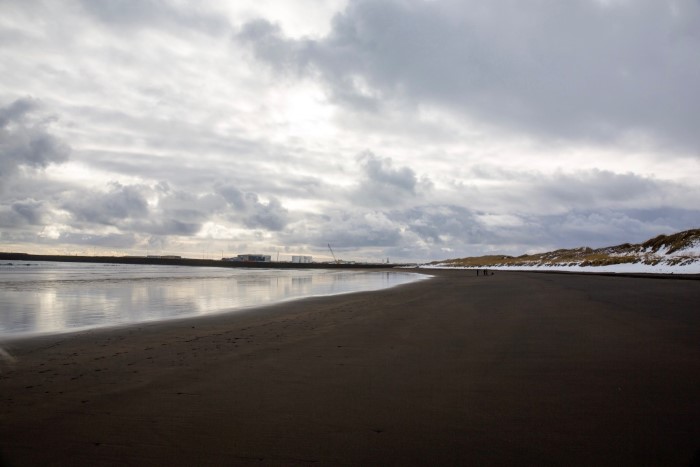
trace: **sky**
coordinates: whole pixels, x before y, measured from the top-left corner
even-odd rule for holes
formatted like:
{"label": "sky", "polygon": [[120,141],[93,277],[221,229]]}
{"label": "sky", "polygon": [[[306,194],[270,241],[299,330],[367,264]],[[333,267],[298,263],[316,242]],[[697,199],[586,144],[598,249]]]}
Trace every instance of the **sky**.
{"label": "sky", "polygon": [[318,261],[331,259],[329,243],[339,260],[416,262],[490,254],[519,254],[582,246],[598,247],[640,241],[700,225],[700,0],[298,0],[189,1],[179,0],[0,0],[0,251],[65,254],[172,255],[211,259],[258,252],[286,261],[293,255],[311,255]]}

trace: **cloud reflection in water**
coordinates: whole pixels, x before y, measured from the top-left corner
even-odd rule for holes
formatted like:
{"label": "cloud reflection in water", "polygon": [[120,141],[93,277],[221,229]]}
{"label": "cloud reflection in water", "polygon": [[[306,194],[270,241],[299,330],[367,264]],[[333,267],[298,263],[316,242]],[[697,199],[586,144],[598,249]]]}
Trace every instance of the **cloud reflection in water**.
{"label": "cloud reflection in water", "polygon": [[0,264],[0,337],[26,334],[67,332],[84,329],[210,314],[243,309],[299,298],[380,289],[418,280],[427,276],[403,272],[307,270],[265,270],[97,264],[43,263],[6,264]]}

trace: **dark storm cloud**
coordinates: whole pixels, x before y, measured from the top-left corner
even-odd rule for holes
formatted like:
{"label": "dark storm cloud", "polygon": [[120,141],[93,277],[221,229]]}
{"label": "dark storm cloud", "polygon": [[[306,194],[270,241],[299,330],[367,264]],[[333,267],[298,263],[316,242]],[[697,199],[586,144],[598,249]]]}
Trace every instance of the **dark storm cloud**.
{"label": "dark storm cloud", "polygon": [[561,2],[514,2],[510,0],[423,2],[395,0],[360,0],[351,2],[345,11],[335,17],[330,34],[320,39],[288,39],[276,25],[260,20],[246,24],[236,38],[251,47],[256,56],[279,69],[320,76],[334,95],[347,104],[354,99],[372,108],[395,101],[437,104],[488,123],[551,137],[601,141],[633,138],[652,138],[696,153],[700,135],[695,128],[700,109],[700,61],[696,58],[700,45],[700,6],[699,2],[643,0],[631,2],[599,2],[584,0]]}
{"label": "dark storm cloud", "polygon": [[38,169],[46,168],[49,164],[64,162],[69,158],[70,148],[64,143],[49,132],[49,127],[53,119],[44,112],[39,102],[29,98],[22,98],[0,108],[0,183],[4,183],[3,179],[15,173],[19,167]]}

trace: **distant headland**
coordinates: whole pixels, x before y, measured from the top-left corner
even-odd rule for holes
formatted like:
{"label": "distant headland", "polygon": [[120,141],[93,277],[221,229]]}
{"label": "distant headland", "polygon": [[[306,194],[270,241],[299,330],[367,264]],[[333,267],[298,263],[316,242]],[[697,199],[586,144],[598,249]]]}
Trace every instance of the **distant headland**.
{"label": "distant headland", "polygon": [[378,269],[405,266],[404,264],[388,263],[330,262],[292,262],[270,261],[240,261],[185,258],[177,256],[93,256],[71,255],[39,255],[17,252],[0,252],[0,260],[11,261],[39,261],[85,263],[129,264],[158,265],[188,266],[201,267],[240,268],[304,269]]}

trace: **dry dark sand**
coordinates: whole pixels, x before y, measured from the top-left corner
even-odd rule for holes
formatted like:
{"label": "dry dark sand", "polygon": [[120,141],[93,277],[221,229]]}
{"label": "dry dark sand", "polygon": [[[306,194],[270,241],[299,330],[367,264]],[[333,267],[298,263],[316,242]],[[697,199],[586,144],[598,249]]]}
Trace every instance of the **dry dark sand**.
{"label": "dry dark sand", "polygon": [[7,465],[558,465],[690,465],[700,446],[700,281],[525,273],[502,273],[480,278],[470,271],[437,271],[434,279],[383,291],[297,301],[252,312],[30,340],[3,344],[18,360],[14,368],[0,373],[0,453]]}

